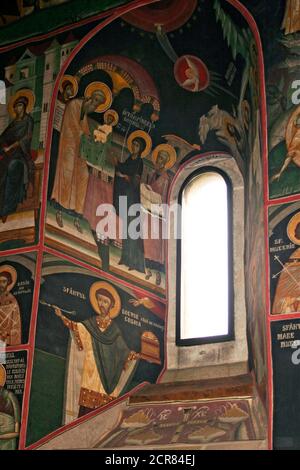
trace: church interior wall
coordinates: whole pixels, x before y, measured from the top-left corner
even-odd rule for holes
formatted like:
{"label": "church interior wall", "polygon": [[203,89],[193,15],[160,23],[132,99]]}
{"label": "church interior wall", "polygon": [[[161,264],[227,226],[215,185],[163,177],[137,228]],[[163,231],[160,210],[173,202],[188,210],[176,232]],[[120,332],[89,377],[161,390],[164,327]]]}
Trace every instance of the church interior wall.
{"label": "church interior wall", "polygon": [[[299,382],[300,299],[299,292],[300,198],[298,148],[300,118],[298,66],[300,51],[299,0],[276,0],[274,7],[261,0],[124,1],[111,3],[109,10],[95,10],[95,4],[72,24],[65,15],[72,2],[75,12],[79,2],[73,0],[59,6],[46,34],[33,28],[40,14],[41,25],[46,11],[36,11],[4,28],[9,34],[0,38],[0,184],[0,341],[0,390],[18,411],[7,416],[8,426],[16,426],[17,434],[4,445],[14,449],[97,447],[103,433],[111,433],[129,398],[147,386],[181,381],[217,379],[250,374],[258,394],[257,414],[266,420],[264,435],[270,449],[296,449],[299,445],[300,408],[295,396]],[[151,212],[151,203],[173,203],[188,172],[207,164],[224,169],[232,181],[234,196],[233,211],[234,305],[235,341],[181,349],[175,345],[176,275],[176,240],[122,239],[133,218],[125,218],[116,197],[126,196],[128,202],[142,204],[140,235],[154,220],[161,231],[166,227],[167,215]],[[112,207],[117,231],[106,235],[102,204]],[[211,258],[218,270],[218,246],[210,246]],[[19,32],[7,43],[18,22],[24,23],[23,38]],[[103,427],[101,435],[94,432],[100,422]],[[212,444],[218,446],[219,437],[212,437]]]}

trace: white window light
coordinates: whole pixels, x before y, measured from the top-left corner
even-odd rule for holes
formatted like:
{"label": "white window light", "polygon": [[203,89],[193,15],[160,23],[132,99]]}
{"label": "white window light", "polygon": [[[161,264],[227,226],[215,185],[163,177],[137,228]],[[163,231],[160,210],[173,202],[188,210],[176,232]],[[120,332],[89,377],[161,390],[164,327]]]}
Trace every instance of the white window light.
{"label": "white window light", "polygon": [[230,205],[230,184],[227,178],[214,168],[202,170],[188,178],[184,185],[180,199],[182,204],[180,254],[180,294],[177,306],[179,311],[177,329],[177,343],[184,345],[220,341],[232,339],[233,332],[232,317],[231,254]]}

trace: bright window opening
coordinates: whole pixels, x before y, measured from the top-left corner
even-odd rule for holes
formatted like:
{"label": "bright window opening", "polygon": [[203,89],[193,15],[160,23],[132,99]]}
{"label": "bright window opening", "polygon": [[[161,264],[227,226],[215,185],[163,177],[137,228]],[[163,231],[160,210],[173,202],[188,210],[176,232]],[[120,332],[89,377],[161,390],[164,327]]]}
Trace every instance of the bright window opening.
{"label": "bright window opening", "polygon": [[220,172],[215,169],[206,170],[188,178],[181,194],[182,214],[181,218],[180,269],[179,321],[177,327],[177,343],[184,345],[228,340],[232,338],[231,311],[232,300],[231,296],[232,288],[231,255],[230,184]]}

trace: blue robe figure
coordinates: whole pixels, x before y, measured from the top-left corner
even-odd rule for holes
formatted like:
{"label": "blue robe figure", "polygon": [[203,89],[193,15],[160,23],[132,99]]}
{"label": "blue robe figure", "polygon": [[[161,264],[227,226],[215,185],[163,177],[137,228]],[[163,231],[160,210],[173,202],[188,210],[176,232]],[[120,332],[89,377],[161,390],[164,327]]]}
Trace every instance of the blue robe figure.
{"label": "blue robe figure", "polygon": [[14,213],[17,209],[18,204],[23,202],[26,197],[26,193],[29,181],[32,180],[34,168],[33,162],[31,158],[31,143],[34,123],[32,118],[26,111],[28,104],[28,99],[24,96],[20,96],[13,105],[16,117],[3,132],[0,137],[0,216],[4,223],[8,215]]}
{"label": "blue robe figure", "polygon": [[134,270],[145,273],[144,245],[141,237],[134,239],[129,236],[128,229],[132,221],[136,219],[136,216],[128,216],[126,219],[120,210],[120,202],[119,198],[122,196],[127,198],[127,206],[128,210],[134,204],[140,204],[140,182],[143,169],[143,162],[141,155],[146,147],[145,140],[137,136],[132,142],[132,153],[124,163],[118,163],[116,167],[116,173],[114,185],[114,205],[117,214],[122,219],[123,227],[122,252],[119,264],[127,266],[130,270]]}

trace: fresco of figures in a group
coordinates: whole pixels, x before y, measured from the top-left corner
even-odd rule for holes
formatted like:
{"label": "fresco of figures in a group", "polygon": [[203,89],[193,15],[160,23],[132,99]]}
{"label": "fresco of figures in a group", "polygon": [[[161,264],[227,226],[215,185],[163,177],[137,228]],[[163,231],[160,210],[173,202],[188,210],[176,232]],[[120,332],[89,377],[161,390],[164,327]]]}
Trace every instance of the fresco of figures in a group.
{"label": "fresco of figures in a group", "polygon": [[[131,13],[97,34],[74,57],[61,79],[54,112],[46,226],[46,244],[71,256],[163,295],[166,289],[167,223],[168,216],[164,209],[174,175],[186,158],[209,151],[221,151],[229,153],[234,157],[243,176],[251,173],[248,192],[248,198],[260,200],[255,193],[262,180],[259,137],[260,118],[258,110],[257,51],[251,32],[244,24],[235,23],[219,1],[215,0],[208,9],[209,21],[198,28],[204,7],[201,2],[188,1],[176,19],[167,17],[168,7],[159,12],[164,18],[164,29],[149,23],[144,12]],[[217,28],[214,54],[201,45],[201,38],[210,28]],[[242,76],[237,77],[237,57],[242,60]],[[134,204],[140,205],[140,213],[129,213]],[[222,50],[222,58],[219,62],[211,59]],[[136,228],[137,237],[130,236],[130,227]],[[156,226],[156,237],[152,236],[152,226]],[[109,221],[114,229],[107,232]]]}

